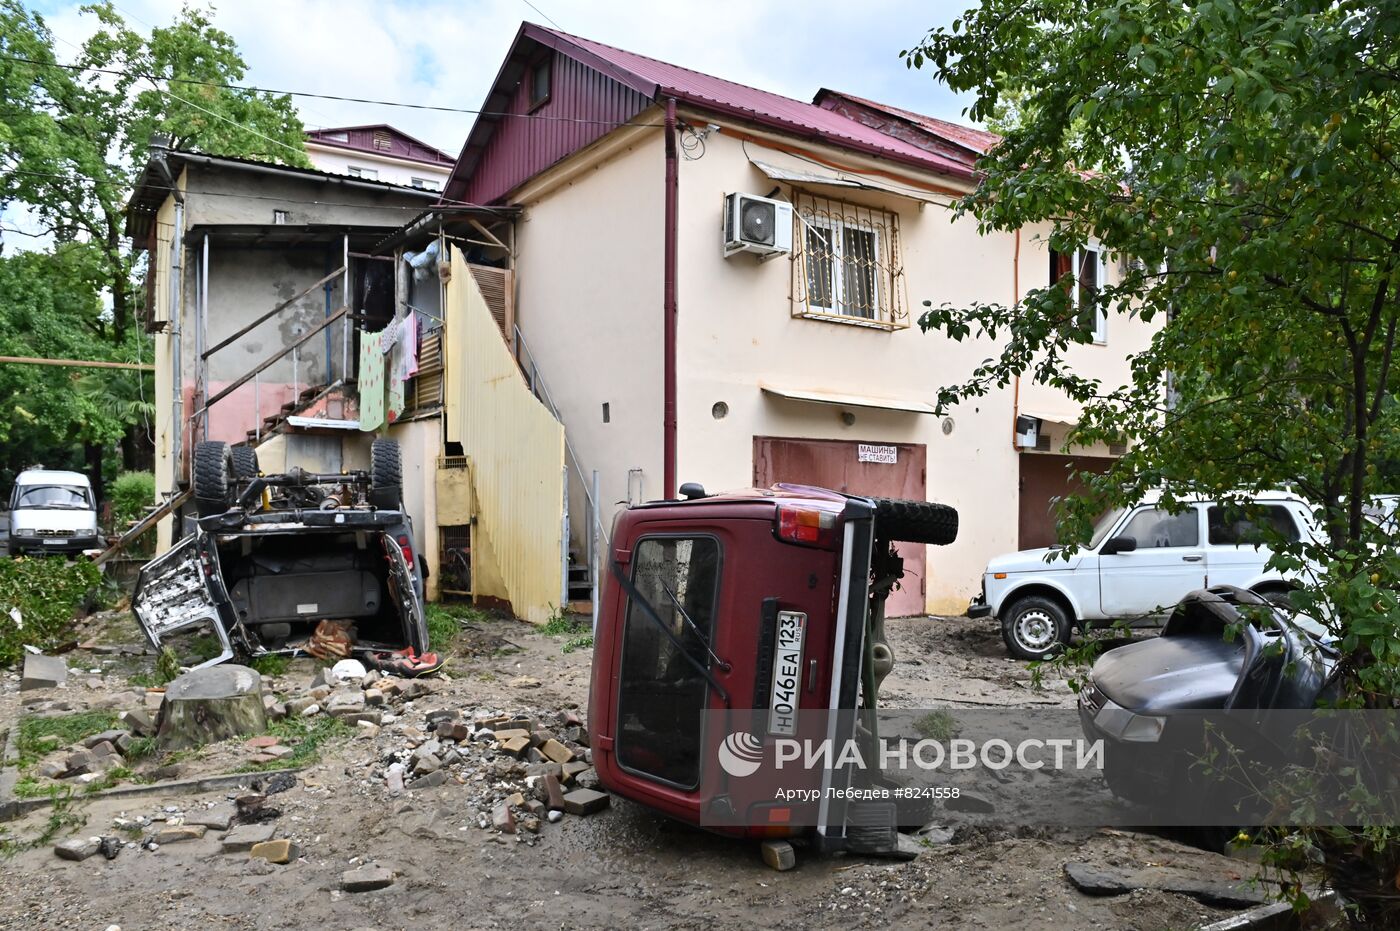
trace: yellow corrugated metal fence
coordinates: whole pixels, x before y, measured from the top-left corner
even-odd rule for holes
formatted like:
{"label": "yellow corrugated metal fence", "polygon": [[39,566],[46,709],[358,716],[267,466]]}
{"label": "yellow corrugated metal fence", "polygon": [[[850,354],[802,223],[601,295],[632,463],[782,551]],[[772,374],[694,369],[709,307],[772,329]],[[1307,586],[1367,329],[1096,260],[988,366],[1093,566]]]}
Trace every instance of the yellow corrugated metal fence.
{"label": "yellow corrugated metal fence", "polygon": [[542,624],[559,604],[563,582],[562,545],[564,458],[564,428],[529,390],[476,281],[459,250],[453,249],[446,299],[446,431],[448,441],[460,442],[470,463],[476,521],[472,531],[472,585],[474,595],[507,599],[518,616]]}

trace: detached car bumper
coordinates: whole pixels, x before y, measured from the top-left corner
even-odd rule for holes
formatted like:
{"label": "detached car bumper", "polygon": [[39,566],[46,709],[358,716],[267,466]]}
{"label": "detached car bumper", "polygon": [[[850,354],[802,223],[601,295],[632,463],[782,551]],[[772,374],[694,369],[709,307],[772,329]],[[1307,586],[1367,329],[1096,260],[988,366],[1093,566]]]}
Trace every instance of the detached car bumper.
{"label": "detached car bumper", "polygon": [[971,599],[966,614],[969,618],[978,619],[985,618],[991,616],[993,612],[991,606],[985,601],[985,595],[980,594]]}

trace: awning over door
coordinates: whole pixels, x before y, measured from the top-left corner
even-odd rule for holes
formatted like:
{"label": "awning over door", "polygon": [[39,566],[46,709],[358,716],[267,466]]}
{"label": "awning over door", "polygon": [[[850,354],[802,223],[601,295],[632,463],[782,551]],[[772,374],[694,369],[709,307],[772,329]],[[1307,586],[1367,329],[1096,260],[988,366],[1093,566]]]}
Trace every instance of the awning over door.
{"label": "awning over door", "polygon": [[921,414],[935,414],[936,410],[932,405],[916,400],[896,399],[776,386],[760,383],[759,387],[764,394],[785,399],[840,406],[870,408]]}
{"label": "awning over door", "polygon": [[1054,423],[1069,426],[1074,426],[1078,424],[1081,415],[1079,409],[1055,409],[1038,406],[1021,409],[1018,413],[1022,416],[1035,418],[1044,422]]}

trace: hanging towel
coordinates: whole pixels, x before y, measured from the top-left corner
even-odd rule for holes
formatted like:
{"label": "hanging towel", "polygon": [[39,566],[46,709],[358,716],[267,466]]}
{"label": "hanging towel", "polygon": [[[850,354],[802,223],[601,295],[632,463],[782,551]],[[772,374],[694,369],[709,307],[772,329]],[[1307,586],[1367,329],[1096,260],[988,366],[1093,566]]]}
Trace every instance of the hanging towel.
{"label": "hanging towel", "polygon": [[385,423],[386,388],[385,383],[385,354],[380,350],[379,333],[361,332],[358,383],[360,399],[359,421],[361,431],[370,432],[376,430]]}
{"label": "hanging towel", "polygon": [[398,372],[401,380],[406,380],[413,377],[418,372],[418,334],[419,322],[418,315],[411,309],[404,320],[398,334],[399,356],[399,363]]}

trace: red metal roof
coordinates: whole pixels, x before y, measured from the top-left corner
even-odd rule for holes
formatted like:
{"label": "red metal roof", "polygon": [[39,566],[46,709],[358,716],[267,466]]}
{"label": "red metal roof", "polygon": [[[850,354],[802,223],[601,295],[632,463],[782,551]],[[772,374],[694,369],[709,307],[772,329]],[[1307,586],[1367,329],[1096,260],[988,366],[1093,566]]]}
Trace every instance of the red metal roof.
{"label": "red metal roof", "polygon": [[965,126],[842,92],[823,88],[816,95],[815,102],[820,106],[824,101],[834,98],[845,99],[911,122],[936,135],[983,155],[1003,138],[998,134]]}
{"label": "red metal roof", "polygon": [[[452,156],[388,124],[367,124],[358,126],[328,127],[305,131],[306,141],[322,145],[440,165],[449,166],[455,162]],[[375,133],[386,134],[389,138],[389,148],[385,149],[375,144]]]}
{"label": "red metal roof", "polygon": [[[940,173],[970,178],[967,166],[956,161],[916,147],[816,105],[705,74],[580,37],[530,24],[525,31],[538,30],[553,37],[559,42],[594,56],[642,84],[651,85],[649,97],[660,98],[671,96],[685,102],[823,139],[837,145],[895,158]],[[631,81],[625,81],[643,92],[648,92]],[[613,72],[615,80],[624,77]]]}

